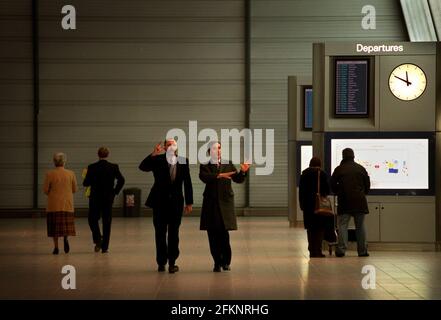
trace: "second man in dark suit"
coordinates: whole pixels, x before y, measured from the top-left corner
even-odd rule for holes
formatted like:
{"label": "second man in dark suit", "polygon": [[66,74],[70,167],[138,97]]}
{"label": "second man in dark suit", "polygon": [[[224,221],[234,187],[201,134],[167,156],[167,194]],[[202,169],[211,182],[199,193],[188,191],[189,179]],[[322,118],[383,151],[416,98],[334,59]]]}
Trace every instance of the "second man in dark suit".
{"label": "second man in dark suit", "polygon": [[[169,267],[169,273],[179,272],[179,268],[175,263],[179,255],[179,229],[181,222],[183,210],[187,213],[192,212],[193,196],[193,192],[188,159],[178,157],[176,141],[173,139],[167,139],[164,143],[164,148],[160,144],[156,145],[155,150],[140,163],[139,169],[146,172],[152,171],[155,179],[146,203],[147,206],[153,209],[153,221],[155,229],[156,253],[156,258],[159,272],[165,271],[165,266],[168,261]],[[184,197],[182,189],[183,184],[185,192],[185,208],[184,205]]]}
{"label": "second man in dark suit", "polygon": [[200,165],[200,171],[199,176],[202,182],[206,184],[203,197],[200,225],[200,230],[207,230],[209,241],[210,249],[214,262],[213,272],[220,272],[221,268],[225,271],[229,271],[232,254],[229,235],[229,230],[237,230],[237,224],[235,212],[234,197],[234,193],[231,186],[231,181],[241,183],[245,181],[250,165],[246,163],[242,164],[239,172],[230,160],[226,163],[222,163],[221,158],[221,144],[217,142],[211,142],[208,152],[210,153],[210,163]]}
{"label": "second man in dark suit", "polygon": [[[119,193],[124,185],[125,180],[121,173],[117,164],[113,164],[107,161],[109,154],[109,149],[105,147],[101,147],[98,151],[99,161],[88,166],[87,173],[83,183],[85,187],[91,186],[91,191],[89,199],[89,214],[88,218],[90,227],[95,245],[95,252],[102,250],[102,253],[107,253],[110,239],[112,215],[112,208],[115,196]],[[102,236],[99,226],[99,220],[102,216],[103,232]]]}

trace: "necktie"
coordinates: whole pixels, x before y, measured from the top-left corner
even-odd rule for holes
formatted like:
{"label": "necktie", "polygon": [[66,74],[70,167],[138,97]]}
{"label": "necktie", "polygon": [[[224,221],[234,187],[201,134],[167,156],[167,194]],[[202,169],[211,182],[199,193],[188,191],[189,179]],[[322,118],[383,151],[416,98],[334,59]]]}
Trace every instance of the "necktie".
{"label": "necktie", "polygon": [[170,163],[169,168],[171,180],[173,183],[176,177],[176,164],[172,165]]}

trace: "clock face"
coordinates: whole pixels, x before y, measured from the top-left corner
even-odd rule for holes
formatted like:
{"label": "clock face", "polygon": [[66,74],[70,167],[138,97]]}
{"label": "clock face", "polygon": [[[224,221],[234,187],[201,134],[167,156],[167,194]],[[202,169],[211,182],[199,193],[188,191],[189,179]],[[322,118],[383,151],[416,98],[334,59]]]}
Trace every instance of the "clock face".
{"label": "clock face", "polygon": [[389,87],[393,95],[399,99],[406,101],[410,101],[416,99],[423,94],[425,90],[427,82],[425,73],[421,68],[416,65],[407,63],[397,66],[391,73],[389,79]]}

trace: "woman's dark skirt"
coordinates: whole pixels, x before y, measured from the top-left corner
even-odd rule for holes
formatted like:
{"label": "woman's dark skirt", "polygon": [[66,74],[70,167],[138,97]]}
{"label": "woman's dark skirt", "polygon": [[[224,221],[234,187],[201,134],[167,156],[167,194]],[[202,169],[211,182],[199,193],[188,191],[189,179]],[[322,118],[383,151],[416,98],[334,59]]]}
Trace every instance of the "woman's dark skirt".
{"label": "woman's dark skirt", "polygon": [[323,230],[324,234],[324,239],[328,242],[336,242],[337,238],[335,228],[335,216],[321,216],[309,211],[304,213],[304,221],[305,229],[312,230],[312,231],[317,230]]}
{"label": "woman's dark skirt", "polygon": [[48,237],[54,237],[75,236],[76,234],[75,230],[74,217],[74,212],[47,212],[47,233]]}

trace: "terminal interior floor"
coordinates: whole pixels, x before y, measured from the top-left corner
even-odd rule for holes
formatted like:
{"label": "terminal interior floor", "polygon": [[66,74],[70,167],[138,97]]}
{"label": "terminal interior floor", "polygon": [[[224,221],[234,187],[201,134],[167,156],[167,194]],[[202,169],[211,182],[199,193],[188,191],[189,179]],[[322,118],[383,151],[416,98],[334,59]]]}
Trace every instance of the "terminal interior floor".
{"label": "terminal interior floor", "polygon": [[[239,230],[231,233],[233,253],[232,271],[213,274],[206,233],[199,230],[199,219],[195,217],[186,217],[181,228],[181,255],[178,261],[181,271],[175,274],[156,272],[152,218],[114,218],[109,254],[94,253],[86,218],[76,219],[77,236],[70,239],[71,254],[52,255],[52,242],[46,235],[45,219],[0,219],[0,299],[284,299],[441,299],[441,253],[427,252],[371,251],[369,258],[358,258],[355,251],[349,251],[345,258],[330,257],[310,260],[308,256],[305,230],[298,228],[289,228],[285,217],[239,217]],[[73,265],[76,270],[76,290],[64,290],[61,286],[62,277],[61,270],[64,265]],[[376,289],[362,289],[362,267],[369,264],[376,267]]]}

